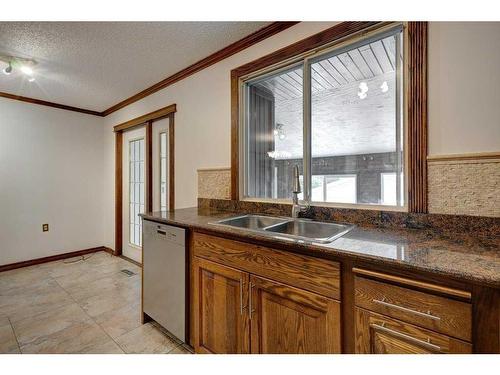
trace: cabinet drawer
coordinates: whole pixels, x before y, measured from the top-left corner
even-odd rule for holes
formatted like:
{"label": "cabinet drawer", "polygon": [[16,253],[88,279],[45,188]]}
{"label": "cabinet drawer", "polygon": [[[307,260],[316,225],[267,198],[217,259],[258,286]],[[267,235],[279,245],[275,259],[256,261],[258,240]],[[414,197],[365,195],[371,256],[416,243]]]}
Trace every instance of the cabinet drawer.
{"label": "cabinet drawer", "polygon": [[436,295],[418,291],[362,277],[355,276],[355,304],[360,307],[392,317],[464,340],[471,341],[471,304]]}
{"label": "cabinet drawer", "polygon": [[357,307],[355,310],[356,324],[355,329],[355,352],[367,354],[436,354],[440,353],[445,354],[463,354],[472,353],[472,345],[469,343],[397,320],[386,317]]}
{"label": "cabinet drawer", "polygon": [[317,293],[335,299],[340,299],[340,266],[338,262],[321,259],[255,245],[194,232],[192,240],[192,247],[193,255],[207,259],[280,282]]}

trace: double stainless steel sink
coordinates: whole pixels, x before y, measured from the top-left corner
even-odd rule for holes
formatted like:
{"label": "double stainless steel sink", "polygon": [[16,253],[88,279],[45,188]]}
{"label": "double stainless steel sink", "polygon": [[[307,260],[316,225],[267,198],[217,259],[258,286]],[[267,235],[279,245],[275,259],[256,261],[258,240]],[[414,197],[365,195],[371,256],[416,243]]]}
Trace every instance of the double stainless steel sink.
{"label": "double stainless steel sink", "polygon": [[236,228],[240,228],[259,233],[266,234],[276,237],[282,237],[313,242],[325,243],[329,243],[350,231],[355,226],[347,224],[314,221],[306,219],[295,219],[280,217],[275,217],[249,214],[220,220],[211,224]]}

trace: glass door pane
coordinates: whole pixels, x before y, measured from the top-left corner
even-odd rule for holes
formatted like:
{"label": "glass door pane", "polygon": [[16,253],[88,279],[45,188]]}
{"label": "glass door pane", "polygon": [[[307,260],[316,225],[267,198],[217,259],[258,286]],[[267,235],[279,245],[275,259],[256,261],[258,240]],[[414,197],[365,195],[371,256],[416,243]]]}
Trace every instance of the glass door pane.
{"label": "glass door pane", "polygon": [[160,135],[160,211],[167,211],[167,133],[163,131]]}
{"label": "glass door pane", "polygon": [[138,216],[140,213],[144,213],[145,203],[144,193],[145,189],[144,177],[144,138],[129,141],[129,208],[129,223],[130,227],[129,236],[129,243],[136,246],[142,246],[142,218]]}

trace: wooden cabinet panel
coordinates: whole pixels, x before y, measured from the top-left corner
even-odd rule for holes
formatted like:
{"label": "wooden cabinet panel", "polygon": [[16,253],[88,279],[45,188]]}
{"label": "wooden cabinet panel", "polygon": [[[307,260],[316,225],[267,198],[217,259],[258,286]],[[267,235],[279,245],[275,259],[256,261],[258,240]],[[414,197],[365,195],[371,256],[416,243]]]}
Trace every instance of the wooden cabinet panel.
{"label": "wooden cabinet panel", "polygon": [[471,340],[472,309],[471,304],[435,295],[393,285],[357,276],[355,280],[355,302],[356,306],[426,328],[467,341]]}
{"label": "wooden cabinet panel", "polygon": [[194,285],[193,291],[194,315],[194,348],[197,353],[249,353],[249,334],[248,315],[245,310],[248,297],[248,274],[228,267],[195,257],[193,261]]}
{"label": "wooden cabinet panel", "polygon": [[340,324],[340,303],[331,299],[306,291],[295,288],[262,278],[251,275],[250,279],[251,349],[252,353],[282,354],[315,353],[340,353],[341,349]]}
{"label": "wooden cabinet panel", "polygon": [[195,232],[192,241],[194,255],[246,271],[255,274],[320,294],[335,299],[340,299],[340,263],[316,258],[242,242],[225,239]]}
{"label": "wooden cabinet panel", "polygon": [[356,353],[372,354],[427,354],[450,353],[472,353],[472,345],[466,342],[433,332],[404,322],[389,318],[383,316],[357,307],[355,310],[356,319],[355,328],[355,349]]}

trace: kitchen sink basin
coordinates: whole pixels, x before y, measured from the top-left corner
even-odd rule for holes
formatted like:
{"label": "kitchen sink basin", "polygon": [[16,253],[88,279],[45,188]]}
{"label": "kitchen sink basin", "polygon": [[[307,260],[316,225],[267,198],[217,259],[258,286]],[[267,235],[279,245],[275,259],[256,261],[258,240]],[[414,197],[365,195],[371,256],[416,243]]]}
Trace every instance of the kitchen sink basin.
{"label": "kitchen sink basin", "polygon": [[352,229],[354,225],[335,223],[321,222],[304,219],[295,219],[279,217],[274,217],[258,215],[244,215],[220,220],[211,224],[239,228],[270,235],[274,237],[284,237],[315,242],[328,243],[345,234]]}
{"label": "kitchen sink basin", "polygon": [[243,215],[245,216],[234,217],[217,221],[215,224],[224,225],[235,227],[244,228],[254,230],[261,230],[267,227],[283,223],[290,219],[285,218],[271,217],[267,216],[255,215]]}
{"label": "kitchen sink basin", "polygon": [[350,231],[354,227],[353,225],[333,223],[312,221],[306,220],[296,219],[272,226],[265,229],[266,231],[297,238],[310,240],[316,242],[328,243]]}

